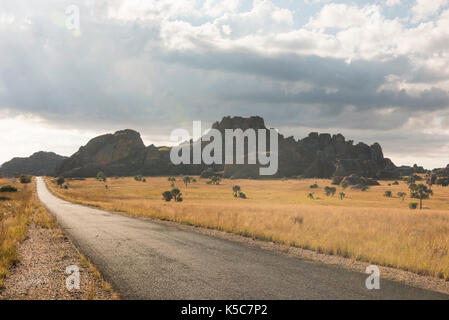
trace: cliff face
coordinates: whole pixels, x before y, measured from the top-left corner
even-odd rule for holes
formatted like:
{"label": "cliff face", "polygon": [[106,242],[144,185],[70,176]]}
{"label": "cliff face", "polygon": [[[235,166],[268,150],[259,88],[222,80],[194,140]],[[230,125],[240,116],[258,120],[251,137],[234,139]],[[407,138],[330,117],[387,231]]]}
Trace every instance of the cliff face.
{"label": "cliff face", "polygon": [[[292,137],[287,138],[280,134],[278,138],[279,152],[279,161],[278,172],[275,177],[307,177],[328,178],[334,176],[346,176],[352,174],[373,178],[395,178],[399,176],[396,166],[389,159],[384,158],[381,146],[376,143],[371,146],[361,143],[354,145],[352,141],[346,141],[345,137],[340,134],[335,135],[312,133],[307,137],[301,140],[296,140]],[[145,147],[138,133],[131,130],[125,130],[92,139],[89,143],[64,162],[58,170],[58,174],[70,177],[78,177],[95,176],[98,171],[103,171],[110,176],[119,176],[140,174],[147,175],[170,175],[185,174],[192,175],[199,174],[209,166],[204,164],[194,165],[173,165],[170,160],[170,148],[164,147],[151,146]],[[223,140],[225,129],[266,129],[264,121],[261,117],[224,117],[221,121],[213,124],[212,128],[216,129],[223,133]],[[213,169],[217,171],[224,171],[224,176],[231,178],[259,178],[259,165],[212,165]],[[202,147],[208,144],[203,142]]]}
{"label": "cliff face", "polygon": [[56,168],[59,167],[63,160],[68,158],[56,154],[52,152],[45,152],[41,151],[35,153],[29,157],[25,158],[14,158],[9,161],[4,163],[0,168],[0,174],[6,176],[14,176],[22,174],[32,175],[39,176],[50,176],[55,174]]}
{"label": "cliff face", "polygon": [[96,176],[99,171],[103,171],[108,175],[117,175],[121,176],[137,174],[142,166],[143,158],[145,155],[145,146],[138,132],[131,130],[123,130],[112,134],[108,134],[96,137],[89,141],[86,145],[82,147],[73,155],[69,159],[65,160],[57,170],[57,173],[70,177],[83,177]]}

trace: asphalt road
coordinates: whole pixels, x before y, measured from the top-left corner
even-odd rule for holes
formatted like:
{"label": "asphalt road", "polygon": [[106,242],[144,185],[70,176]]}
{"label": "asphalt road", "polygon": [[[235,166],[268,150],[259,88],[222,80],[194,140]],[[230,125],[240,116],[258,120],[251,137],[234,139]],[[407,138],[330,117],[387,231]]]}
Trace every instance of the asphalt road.
{"label": "asphalt road", "polygon": [[97,267],[105,278],[124,299],[448,299],[449,296],[381,279],[379,290],[368,290],[365,286],[365,281],[368,275],[346,270],[341,268],[299,259],[230,241],[179,229],[175,227],[123,216],[63,201],[50,193],[42,179],[37,178],[37,189],[39,197],[45,205],[57,218],[60,224],[79,248]]}

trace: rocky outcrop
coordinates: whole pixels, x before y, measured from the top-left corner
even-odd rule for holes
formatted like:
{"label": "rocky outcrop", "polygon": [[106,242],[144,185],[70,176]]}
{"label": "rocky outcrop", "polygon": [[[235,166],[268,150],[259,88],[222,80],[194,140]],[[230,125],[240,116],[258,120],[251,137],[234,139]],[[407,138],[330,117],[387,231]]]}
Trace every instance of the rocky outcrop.
{"label": "rocky outcrop", "polygon": [[52,152],[45,152],[41,151],[35,153],[29,157],[23,158],[15,158],[3,164],[0,168],[0,175],[12,177],[24,174],[24,175],[45,176],[50,176],[54,175],[57,168],[59,167],[63,160],[67,159],[67,157],[61,156]]}
{"label": "rocky outcrop", "polygon": [[116,175],[121,176],[137,174],[141,169],[146,149],[144,144],[138,132],[131,130],[123,130],[115,133],[99,136],[89,141],[86,146],[81,147],[77,152],[68,159],[64,161],[58,169],[56,173],[69,177],[87,177],[96,176],[99,171],[103,171],[107,175]]}
{"label": "rocky outcrop", "polygon": [[435,169],[426,176],[426,180],[427,184],[431,185],[435,184],[445,186],[449,186],[449,166],[448,164],[446,168],[441,168]]}
{"label": "rocky outcrop", "polygon": [[397,168],[401,176],[410,176],[414,174],[423,174],[428,173],[426,172],[428,171],[421,166],[417,166],[419,165],[415,164],[412,166],[401,166]]}
{"label": "rocky outcrop", "polygon": [[[180,174],[197,175],[210,167],[215,172],[223,172],[224,178],[259,178],[259,164],[251,165],[246,164],[214,165],[209,166],[204,164],[190,165],[173,165],[170,160],[170,147],[158,147],[153,145],[145,147],[138,133],[131,130],[125,130],[92,139],[88,144],[64,162],[57,173],[70,177],[78,177],[95,176],[100,170],[111,176],[133,175],[138,174],[154,176],[159,175],[176,175]],[[310,133],[308,137],[297,141],[292,137],[285,137],[280,133],[278,137],[279,157],[278,173],[273,177],[329,178],[333,176],[347,176],[354,174],[369,178],[395,178],[399,176],[396,166],[388,159],[384,157],[381,146],[376,143],[371,146],[361,143],[354,145],[351,140],[347,141],[343,135],[339,134],[333,135],[326,133]],[[212,128],[219,130],[222,134],[224,148],[225,129],[267,129],[262,117],[224,117],[221,121],[213,124]],[[203,149],[210,142],[202,142]]]}

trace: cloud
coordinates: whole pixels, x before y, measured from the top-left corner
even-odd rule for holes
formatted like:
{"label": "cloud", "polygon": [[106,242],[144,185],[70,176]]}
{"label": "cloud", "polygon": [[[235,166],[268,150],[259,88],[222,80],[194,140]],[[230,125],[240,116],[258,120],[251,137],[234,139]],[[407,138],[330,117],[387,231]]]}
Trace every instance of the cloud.
{"label": "cloud", "polygon": [[[79,131],[93,133],[111,131],[128,127],[141,131],[148,141],[164,142],[173,128],[183,126],[190,127],[192,119],[210,123],[226,115],[263,115],[270,126],[316,129],[323,131],[346,131],[369,140],[370,136],[380,137],[390,150],[404,154],[417,144],[433,145],[420,138],[420,134],[426,137],[438,136],[434,145],[446,145],[443,141],[449,134],[444,127],[449,106],[449,11],[442,6],[418,25],[410,24],[401,17],[386,16],[380,3],[362,5],[339,3],[317,3],[313,6],[285,5],[281,2],[256,0],[251,2],[237,1],[78,1],[81,17],[81,35],[77,37],[65,27],[65,6],[58,1],[47,0],[39,4],[19,5],[14,2],[2,2],[0,20],[0,107],[6,118],[27,117],[42,119],[32,127],[45,126],[41,138],[48,139],[47,129],[64,131],[69,145],[71,137]],[[425,116],[430,127],[417,126],[413,139],[407,139],[411,123]],[[37,131],[24,132],[24,136],[38,137]],[[398,139],[388,140],[388,132]],[[412,15],[414,9],[410,5],[408,14]],[[303,24],[298,22],[299,16],[305,20]],[[399,4],[388,1],[387,5]]]}
{"label": "cloud", "polygon": [[415,22],[419,22],[428,18],[438,13],[438,11],[449,4],[449,0],[434,0],[430,1],[424,0],[416,0],[414,5],[411,10],[413,14],[413,17],[412,21]]}

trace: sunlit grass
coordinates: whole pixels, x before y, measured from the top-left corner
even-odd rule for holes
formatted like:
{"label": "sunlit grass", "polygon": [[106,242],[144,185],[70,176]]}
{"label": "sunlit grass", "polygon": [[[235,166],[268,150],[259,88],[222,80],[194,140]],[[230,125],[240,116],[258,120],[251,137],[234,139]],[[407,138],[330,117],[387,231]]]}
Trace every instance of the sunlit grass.
{"label": "sunlit grass", "polygon": [[[1,200],[0,203],[0,288],[3,288],[3,282],[10,268],[13,264],[17,263],[19,258],[17,248],[18,244],[26,238],[27,232],[27,226],[30,221],[33,212],[32,203],[32,195],[33,185],[22,185],[14,183],[8,183],[18,189],[18,192],[8,193],[2,193],[2,195],[11,200]],[[0,186],[7,183],[6,179],[0,179]]]}
{"label": "sunlit grass", "polygon": [[[128,215],[139,217],[152,217],[221,230],[259,239],[268,240],[378,264],[395,267],[415,272],[449,279],[449,188],[434,186],[434,197],[424,201],[424,210],[408,210],[408,202],[416,201],[408,198],[403,201],[395,195],[399,192],[407,192],[407,185],[402,181],[398,186],[390,185],[392,181],[381,181],[382,186],[372,187],[366,192],[338,188],[335,197],[326,197],[322,188],[331,185],[329,180],[320,179],[273,181],[243,180],[223,180],[221,185],[208,185],[205,180],[199,179],[197,183],[185,186],[178,176],[176,186],[182,190],[184,201],[179,203],[161,201],[161,192],[172,189],[166,177],[148,178],[146,183],[138,182],[132,178],[110,179],[105,184],[94,179],[83,181],[69,181],[69,189],[61,189],[46,179],[51,190],[65,199],[83,204],[96,206],[107,210],[124,212]],[[232,188],[236,183],[249,198],[245,200],[232,197]],[[391,190],[395,197],[389,199],[383,196],[386,190]],[[340,200],[338,193],[343,191],[346,195],[345,200]],[[310,189],[309,185],[316,182],[320,189]],[[314,191],[315,201],[306,196]]]}

